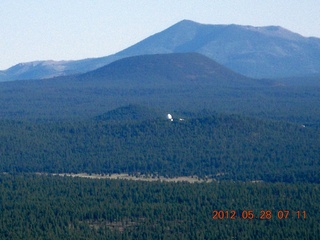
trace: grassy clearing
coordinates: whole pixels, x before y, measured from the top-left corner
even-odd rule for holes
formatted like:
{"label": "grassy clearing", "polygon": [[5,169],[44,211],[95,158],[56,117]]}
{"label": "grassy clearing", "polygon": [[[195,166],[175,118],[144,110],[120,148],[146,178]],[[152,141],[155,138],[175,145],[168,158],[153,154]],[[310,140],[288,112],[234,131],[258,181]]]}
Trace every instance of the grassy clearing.
{"label": "grassy clearing", "polygon": [[197,183],[208,182],[212,182],[212,179],[202,179],[196,176],[182,176],[178,177],[168,178],[162,176],[146,175],[137,175],[135,176],[127,174],[94,174],[80,173],[76,174],[70,173],[59,173],[55,174],[52,175],[56,175],[60,176],[77,177],[95,179],[118,179],[127,180],[142,181],[146,181],[153,182],[151,181],[170,182],[180,182]]}

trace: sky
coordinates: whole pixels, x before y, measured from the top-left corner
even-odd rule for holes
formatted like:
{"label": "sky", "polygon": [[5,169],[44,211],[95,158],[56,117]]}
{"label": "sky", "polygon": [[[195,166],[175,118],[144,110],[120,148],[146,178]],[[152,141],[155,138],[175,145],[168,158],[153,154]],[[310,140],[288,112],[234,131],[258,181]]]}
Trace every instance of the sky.
{"label": "sky", "polygon": [[0,69],[4,70],[18,63],[40,60],[75,60],[94,57],[100,57],[110,55],[126,48],[156,33],[161,31],[182,20],[186,19],[206,24],[233,24],[259,26],[266,26],[273,25],[280,26],[307,37],[311,36],[320,38],[320,0],[298,0],[163,0],[47,0],[1,0],[0,5]]}

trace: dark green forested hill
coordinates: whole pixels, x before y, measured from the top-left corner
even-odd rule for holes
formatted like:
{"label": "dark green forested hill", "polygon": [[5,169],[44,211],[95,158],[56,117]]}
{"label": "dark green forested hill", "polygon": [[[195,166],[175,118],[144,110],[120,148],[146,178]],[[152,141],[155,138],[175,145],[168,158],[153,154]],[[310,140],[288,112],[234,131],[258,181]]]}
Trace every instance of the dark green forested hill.
{"label": "dark green forested hill", "polygon": [[[0,149],[1,153],[0,172],[54,172],[65,173],[69,172],[106,173],[156,173],[163,176],[179,176],[188,175],[209,176],[217,179],[246,180],[254,180],[292,182],[319,182],[320,176],[320,154],[319,150],[320,138],[319,128],[274,121],[269,121],[235,115],[216,114],[208,113],[197,116],[189,114],[175,113],[173,122],[165,120],[165,112],[161,118],[139,121],[131,121],[127,116],[124,122],[115,115],[116,121],[110,121],[109,117],[84,121],[60,122],[34,122],[3,120],[0,125]],[[137,107],[132,106],[118,111],[120,115],[130,112],[137,113]],[[182,122],[178,120],[179,116],[186,117]],[[145,111],[140,108],[140,112]]]}
{"label": "dark green forested hill", "polygon": [[139,122],[147,120],[152,120],[164,118],[164,114],[162,111],[138,105],[130,104],[132,105],[129,105],[114,109],[105,113],[99,115],[94,118],[95,120],[100,121],[117,124],[118,123],[130,123]]}
{"label": "dark green forested hill", "polygon": [[[66,177],[0,174],[0,239],[153,239],[272,239],[318,239],[320,233],[319,216],[319,204],[320,192],[318,184],[248,183],[222,182],[204,183],[200,184],[178,183],[143,182],[114,180],[94,180]],[[213,210],[224,211],[217,219],[213,219]],[[234,220],[226,211],[235,212]]]}
{"label": "dark green forested hill", "polygon": [[122,81],[118,83],[126,84],[131,83],[134,85],[143,83],[144,84],[148,83],[156,86],[158,84],[167,84],[171,86],[179,83],[190,84],[190,82],[197,82],[201,83],[203,81],[214,83],[214,85],[221,85],[225,86],[232,85],[236,86],[249,85],[257,86],[259,84],[256,80],[237,73],[209,58],[197,53],[175,53],[173,54],[160,54],[142,55],[124,58],[105,66],[90,72],[78,76],[77,79],[80,81],[105,81],[113,83],[116,81]]}

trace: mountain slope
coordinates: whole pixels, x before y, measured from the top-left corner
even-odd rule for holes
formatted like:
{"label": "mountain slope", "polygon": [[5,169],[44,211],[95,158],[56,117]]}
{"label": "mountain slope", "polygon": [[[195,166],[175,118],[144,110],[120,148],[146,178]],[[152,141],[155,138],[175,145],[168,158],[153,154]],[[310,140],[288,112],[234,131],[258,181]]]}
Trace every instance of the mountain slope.
{"label": "mountain slope", "polygon": [[85,59],[77,61],[62,61],[58,62],[50,61],[41,61],[24,64],[19,64],[2,72],[0,76],[0,81],[18,79],[45,78],[56,76],[82,73],[96,69],[117,60],[125,57],[148,54],[188,52],[197,52],[207,56],[228,67],[235,71],[248,76],[261,78],[276,77],[300,76],[320,73],[320,39],[311,37],[307,38],[277,26],[259,27],[232,25],[218,25],[202,24],[187,20],[184,20],[164,30],[145,39],[138,43],[113,55],[99,58]]}

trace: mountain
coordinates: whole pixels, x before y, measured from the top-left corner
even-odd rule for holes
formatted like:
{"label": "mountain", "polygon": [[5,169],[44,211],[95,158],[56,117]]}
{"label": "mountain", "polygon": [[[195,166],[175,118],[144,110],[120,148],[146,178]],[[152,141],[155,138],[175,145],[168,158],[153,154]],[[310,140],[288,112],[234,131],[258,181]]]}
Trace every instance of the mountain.
{"label": "mountain", "polygon": [[226,66],[235,71],[248,76],[260,78],[280,77],[311,74],[320,72],[320,39],[316,38],[306,38],[278,26],[259,27],[232,25],[205,25],[185,20],[178,23],[162,32],[158,33],[123,51],[117,54],[129,54],[134,55],[139,54],[142,50],[145,53],[194,52],[198,52],[207,56]]}
{"label": "mountain", "polygon": [[276,26],[259,27],[235,25],[218,25],[202,24],[187,20],[184,20],[162,31],[147,38],[136,44],[113,55],[99,58],[86,59],[77,61],[62,61],[58,62],[50,61],[41,61],[16,65],[4,71],[0,75],[0,81],[20,79],[45,78],[56,76],[82,73],[93,70],[125,57],[149,54],[175,53],[184,52],[197,52],[202,54],[237,72],[247,76],[259,78],[274,78],[320,74],[320,39],[312,37],[307,38],[280,27]]}
{"label": "mountain", "polygon": [[155,54],[134,56],[120,59],[96,70],[78,76],[78,79],[109,79],[109,81],[115,80],[128,81],[133,85],[134,81],[139,85],[151,83],[153,85],[158,83],[163,84],[163,81],[169,81],[175,84],[180,83],[187,84],[187,81],[195,82],[204,81],[213,81],[228,85],[229,84],[234,84],[238,85],[241,83],[246,84],[247,82],[256,83],[256,80],[254,80],[234,72],[211,59],[198,53],[175,53],[171,54]]}

